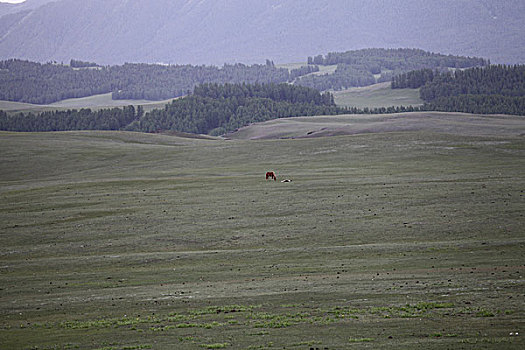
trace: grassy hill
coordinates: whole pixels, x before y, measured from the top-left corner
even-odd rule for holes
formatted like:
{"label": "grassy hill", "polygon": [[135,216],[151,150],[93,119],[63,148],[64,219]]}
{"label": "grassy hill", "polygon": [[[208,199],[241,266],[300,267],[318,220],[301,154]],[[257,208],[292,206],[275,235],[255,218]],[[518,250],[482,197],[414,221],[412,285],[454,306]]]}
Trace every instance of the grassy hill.
{"label": "grassy hill", "polygon": [[28,112],[38,113],[47,111],[89,108],[94,110],[132,105],[137,106],[142,105],[146,112],[155,109],[161,109],[173,99],[162,101],[134,100],[113,100],[110,92],[109,94],[104,94],[81,98],[70,99],[64,100],[47,105],[40,105],[7,101],[0,101],[0,110],[13,113],[17,112],[30,113]]}
{"label": "grassy hill", "polygon": [[[8,349],[29,348],[201,349],[292,348],[347,348],[356,346],[376,348],[523,348],[525,337],[508,335],[525,328],[522,294],[525,286],[523,256],[525,142],[519,131],[509,132],[510,124],[523,131],[523,119],[487,117],[493,127],[467,128],[460,134],[446,132],[457,127],[458,119],[441,115],[437,119],[450,126],[437,132],[433,128],[406,132],[385,132],[289,140],[201,140],[163,135],[116,132],[0,133],[0,270],[0,347]],[[293,182],[265,181],[264,172],[274,169],[280,179],[289,178]],[[350,117],[353,124],[369,125],[371,116]]]}
{"label": "grassy hill", "polygon": [[516,137],[525,135],[525,125],[522,117],[516,116],[492,115],[477,115],[461,113],[426,112],[412,112],[406,113],[371,115],[349,115],[327,116],[285,118],[250,125],[226,136],[233,139],[271,139],[294,138],[307,138],[327,136],[416,131],[426,131],[458,135],[479,136],[511,136]]}
{"label": "grassy hill", "polygon": [[333,92],[336,104],[340,106],[345,106],[361,108],[370,107],[368,108],[398,106],[417,106],[422,105],[424,101],[419,98],[419,89],[390,89],[391,82],[386,82],[363,87],[352,88]]}

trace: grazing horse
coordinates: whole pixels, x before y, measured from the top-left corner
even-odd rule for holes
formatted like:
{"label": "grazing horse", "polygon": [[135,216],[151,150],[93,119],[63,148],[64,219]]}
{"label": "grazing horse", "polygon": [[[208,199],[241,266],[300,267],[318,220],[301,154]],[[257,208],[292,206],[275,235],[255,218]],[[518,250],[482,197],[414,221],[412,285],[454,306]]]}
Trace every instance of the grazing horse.
{"label": "grazing horse", "polygon": [[277,179],[277,178],[274,172],[272,171],[268,171],[270,172],[266,172],[266,179],[271,178],[269,179],[274,179],[275,182]]}

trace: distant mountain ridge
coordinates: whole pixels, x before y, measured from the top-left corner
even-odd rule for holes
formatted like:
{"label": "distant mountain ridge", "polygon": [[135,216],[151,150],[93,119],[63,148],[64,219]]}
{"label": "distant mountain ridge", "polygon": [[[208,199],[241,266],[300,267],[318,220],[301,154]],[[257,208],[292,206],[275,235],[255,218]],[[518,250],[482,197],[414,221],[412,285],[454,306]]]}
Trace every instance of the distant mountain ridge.
{"label": "distant mountain ridge", "polygon": [[217,64],[237,62],[260,63],[269,58],[277,62],[290,62],[305,61],[308,56],[330,52],[372,47],[415,47],[434,52],[489,58],[493,63],[525,63],[525,1],[519,0],[494,1],[486,0],[367,0],[333,0],[326,2],[307,0],[154,0],[29,0],[25,3],[0,7],[0,59],[20,58],[43,62],[48,61],[68,62],[72,58],[107,64],[120,64],[126,62]]}

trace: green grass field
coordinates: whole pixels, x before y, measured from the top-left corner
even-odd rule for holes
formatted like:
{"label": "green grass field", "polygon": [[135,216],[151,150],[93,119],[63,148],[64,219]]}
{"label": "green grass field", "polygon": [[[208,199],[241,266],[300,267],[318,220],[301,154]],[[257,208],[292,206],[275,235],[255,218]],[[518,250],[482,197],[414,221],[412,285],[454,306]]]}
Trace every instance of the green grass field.
{"label": "green grass field", "polygon": [[408,113],[363,115],[348,115],[301,117],[277,119],[244,127],[233,133],[225,136],[232,139],[279,139],[312,138],[323,136],[334,136],[402,132],[424,132],[443,133],[457,135],[482,136],[517,137],[525,135],[525,124],[522,117],[501,115],[478,115],[462,113],[422,112],[412,112]]}
{"label": "green grass field", "polygon": [[336,104],[342,106],[347,106],[361,108],[369,107],[370,108],[379,107],[402,106],[417,106],[421,105],[425,102],[419,98],[419,89],[390,89],[390,82],[386,82],[364,87],[354,88],[333,92]]}
{"label": "green grass field", "polygon": [[[385,82],[363,87],[356,87],[338,91],[332,91],[337,105],[342,106],[362,108],[368,107],[369,108],[397,106],[420,106],[425,102],[419,98],[419,89],[390,89],[390,82]],[[319,72],[310,73],[309,75],[316,75],[333,74],[337,68],[337,65],[319,66],[320,70]],[[290,70],[299,68],[306,65],[306,63],[293,63],[287,64],[276,65],[280,68],[286,68]],[[380,74],[376,74],[376,79],[380,78]]]}
{"label": "green grass field", "polygon": [[[0,133],[0,349],[337,349],[360,348],[399,349],[520,349],[524,348],[525,198],[525,139],[518,133],[507,133],[508,121],[500,120],[502,126],[484,134],[474,132],[450,133],[419,130],[298,139],[246,140],[201,140],[162,135],[116,132]],[[293,182],[266,181],[263,174],[270,169]]]}
{"label": "green grass field", "polygon": [[7,101],[0,101],[0,110],[13,113],[19,112],[28,113],[30,112],[37,113],[48,111],[73,109],[90,108],[96,110],[100,109],[126,106],[131,105],[137,106],[142,105],[145,111],[149,111],[153,109],[164,108],[165,105],[172,100],[159,101],[137,100],[112,100],[111,93],[104,94],[81,98],[69,99],[57,102],[47,105],[37,105],[33,104]]}

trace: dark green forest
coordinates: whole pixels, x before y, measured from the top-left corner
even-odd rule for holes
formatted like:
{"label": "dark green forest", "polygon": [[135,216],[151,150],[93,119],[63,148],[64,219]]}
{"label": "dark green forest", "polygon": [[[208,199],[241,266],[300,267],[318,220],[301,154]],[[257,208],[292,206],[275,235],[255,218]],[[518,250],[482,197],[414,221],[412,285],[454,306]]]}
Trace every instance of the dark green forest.
{"label": "dark green forest", "polygon": [[93,62],[89,62],[85,61],[71,59],[70,64],[71,67],[74,68],[90,68],[99,67],[99,65]]}
{"label": "dark green forest", "polygon": [[391,81],[392,77],[414,70],[427,69],[442,71],[451,68],[464,68],[488,65],[488,61],[481,58],[436,54],[417,49],[364,49],[351,51],[329,53],[325,56],[321,55],[313,57],[308,57],[308,63],[318,65],[337,65],[336,71],[332,74],[309,76],[298,79],[297,84],[315,88],[321,91],[330,90],[339,90],[351,87],[365,86],[380,82]]}
{"label": "dark green forest", "polygon": [[277,118],[312,115],[335,114],[343,113],[347,111],[335,105],[333,96],[329,93],[320,93],[315,89],[287,84],[203,84],[195,87],[193,94],[173,101],[163,109],[154,110],[145,114],[140,106],[136,109],[130,106],[123,109],[117,108],[94,111],[89,109],[46,112],[38,114],[22,114],[9,115],[0,111],[0,130],[17,131],[52,131],[75,130],[123,130],[147,132],[154,132],[170,130],[217,135],[223,134],[248,124]]}
{"label": "dark green forest", "polygon": [[462,95],[498,95],[516,97],[525,96],[525,65],[516,65],[512,66],[498,65],[493,65],[483,68],[476,68],[438,74],[421,88],[421,98],[426,101],[431,101],[439,97],[455,96]]}
{"label": "dark green forest", "polygon": [[[44,64],[13,59],[0,62],[0,100],[23,102],[38,104],[46,104],[70,98],[76,98],[112,92],[113,99],[132,99],[163,100],[188,94],[196,85],[209,82],[222,83],[255,83],[286,82],[304,71],[298,70],[290,72],[286,69],[278,68],[269,60],[263,65],[253,65],[249,66],[242,64],[225,65],[221,68],[213,66],[136,64],[126,64],[119,66],[100,67],[93,63],[71,60],[72,66],[53,63]],[[307,72],[315,71],[315,67],[307,68]]]}
{"label": "dark green forest", "polygon": [[459,56],[438,54],[418,49],[401,48],[397,49],[369,48],[370,49],[353,50],[342,52],[333,52],[329,53],[325,56],[320,55],[313,57],[308,57],[308,63],[319,65],[334,65],[338,64],[359,65],[365,66],[375,74],[379,73],[381,68],[385,68],[390,70],[403,69],[415,70],[419,66],[423,65],[429,68],[449,67],[456,68],[468,68],[474,66],[483,66],[489,64],[486,60],[482,58]]}
{"label": "dark green forest", "polygon": [[340,90],[349,87],[369,86],[383,80],[381,79],[377,80],[372,73],[360,67],[356,67],[344,64],[339,64],[333,74],[315,75],[311,75],[299,78],[296,82],[296,84],[313,88],[320,91],[333,90]]}
{"label": "dark green forest", "polygon": [[420,88],[420,96],[426,103],[424,108],[430,110],[490,114],[500,113],[504,114],[525,115],[525,65],[506,66],[502,65],[490,65],[492,66],[473,68],[451,72],[440,72],[427,69],[410,72],[394,77],[392,81],[392,88]]}
{"label": "dark green forest", "polygon": [[126,129],[132,131],[153,132],[161,130],[174,130],[200,134],[221,135],[246,125],[272,119],[312,115],[341,114],[343,110],[335,105],[333,96],[329,93],[320,93],[316,90],[304,87],[287,84],[227,84],[223,85],[213,84],[204,84],[196,87],[193,95],[173,101],[162,110],[154,110],[129,125]]}
{"label": "dark green forest", "polygon": [[62,131],[77,130],[119,130],[128,125],[135,120],[139,119],[143,115],[143,111],[142,107],[127,106],[123,108],[116,108],[93,111],[89,109],[44,112],[37,114],[30,113],[26,114],[20,113],[12,115],[8,114],[4,111],[0,111],[0,130],[26,132]]}
{"label": "dark green forest", "polygon": [[147,132],[177,131],[215,135],[221,135],[252,123],[261,122],[273,119],[290,117],[324,115],[349,114],[376,114],[420,111],[420,107],[383,107],[370,109],[342,108],[335,105],[333,95],[327,92],[321,93],[314,89],[288,84],[226,84],[222,85],[211,83],[196,86],[193,94],[173,101],[164,108],[145,113],[141,105],[136,109],[132,106],[94,111],[87,109],[24,114],[20,113],[12,115],[0,110],[0,130],[13,131],[55,131],[78,130],[121,130]]}
{"label": "dark green forest", "polygon": [[422,109],[435,111],[452,112],[460,112],[478,114],[496,114],[525,115],[525,96],[514,97],[499,95],[457,95],[459,96],[439,97],[425,104]]}
{"label": "dark green forest", "polygon": [[403,89],[405,88],[416,89],[421,87],[427,83],[432,81],[435,75],[440,74],[436,70],[436,72],[431,69],[423,69],[419,70],[416,70],[405,73],[403,73],[393,77],[392,78],[391,89]]}
{"label": "dark green forest", "polygon": [[[272,61],[267,60],[265,64],[244,65],[240,63],[234,64],[226,64],[221,67],[211,66],[145,64],[130,63],[114,66],[100,66],[95,63],[72,59],[68,65],[53,63],[39,63],[15,59],[0,61],[0,100],[41,104],[47,104],[70,98],[77,98],[112,92],[112,99],[151,100],[164,100],[189,94],[196,85],[207,83],[280,83],[289,82],[323,91],[331,89],[338,90],[346,87],[370,85],[382,81],[390,81],[393,75],[408,71],[422,68],[441,69],[445,67],[469,67],[487,64],[484,59],[439,55],[420,50],[404,49],[389,50],[383,49],[369,49],[340,53],[329,53],[325,58],[321,55],[308,58],[309,65],[291,70],[276,67]],[[318,65],[333,65],[338,64],[335,74],[315,75],[309,74],[320,70]]]}

